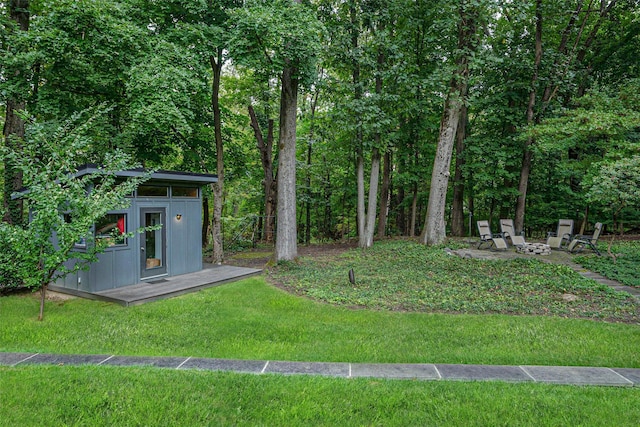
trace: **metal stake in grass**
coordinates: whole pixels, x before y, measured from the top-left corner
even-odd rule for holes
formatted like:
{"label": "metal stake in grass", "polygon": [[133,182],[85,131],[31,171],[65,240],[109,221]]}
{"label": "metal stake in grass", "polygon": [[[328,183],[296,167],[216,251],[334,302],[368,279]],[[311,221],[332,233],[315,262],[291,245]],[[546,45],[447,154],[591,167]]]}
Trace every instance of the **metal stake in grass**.
{"label": "metal stake in grass", "polygon": [[356,284],[355,279],[354,269],[350,269],[348,275],[349,273],[349,279],[350,283],[355,285]]}

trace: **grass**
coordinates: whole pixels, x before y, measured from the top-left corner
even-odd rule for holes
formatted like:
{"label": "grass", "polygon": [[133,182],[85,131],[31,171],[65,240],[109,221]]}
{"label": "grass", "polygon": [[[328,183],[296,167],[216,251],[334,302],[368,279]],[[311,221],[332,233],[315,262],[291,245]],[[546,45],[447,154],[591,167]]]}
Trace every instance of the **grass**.
{"label": "grass", "polygon": [[209,357],[272,360],[401,363],[453,363],[609,366],[614,367],[640,367],[640,329],[638,325],[546,316],[466,315],[360,310],[338,307],[289,294],[266,283],[262,276],[168,300],[127,308],[107,303],[78,299],[47,303],[44,322],[37,322],[38,302],[37,295],[16,296],[0,298],[0,351]]}
{"label": "grass", "polygon": [[[613,244],[611,249],[618,259],[615,262],[611,257],[605,256],[600,257],[593,255],[584,255],[576,258],[577,262],[589,269],[628,286],[640,287],[640,241],[622,241]],[[602,253],[607,254],[602,243],[599,248]]]}
{"label": "grass", "polygon": [[245,425],[285,425],[290,426],[333,425],[347,426],[376,425],[402,426],[413,425],[482,426],[511,425],[531,426],[550,425],[599,425],[636,426],[640,418],[640,389],[600,387],[578,387],[530,384],[403,381],[368,379],[339,379],[297,376],[293,377],[137,368],[33,366],[17,368],[0,368],[0,425],[40,426],[45,425],[94,426]]}
{"label": "grass", "polygon": [[[44,322],[37,322],[38,295],[26,294],[0,298],[0,351],[234,358],[243,359],[402,363],[436,363],[561,365],[640,368],[640,327],[637,321],[637,304],[565,269],[534,262],[484,262],[462,259],[406,242],[386,242],[367,252],[353,251],[338,258],[305,260],[274,271],[271,279],[286,282],[290,288],[313,299],[288,293],[267,283],[262,276],[167,300],[126,308],[107,303],[78,299],[47,301]],[[405,381],[241,374],[140,368],[73,366],[0,367],[0,425],[362,425],[638,425],[640,389],[472,382]],[[581,299],[574,306],[558,297],[568,291]],[[348,267],[356,269],[357,286],[351,286],[346,279]],[[341,298],[329,304],[333,294]]]}
{"label": "grass", "polygon": [[[640,319],[640,305],[630,295],[614,291],[609,287],[582,277],[567,266],[547,264],[534,259],[494,260],[464,259],[449,255],[444,250],[399,240],[379,243],[365,251],[353,250],[336,257],[322,259],[310,258],[275,269],[270,277],[295,293],[332,304],[377,309],[422,312],[526,314],[598,319],[638,323]],[[355,271],[356,285],[349,282],[347,272],[351,269]]]}

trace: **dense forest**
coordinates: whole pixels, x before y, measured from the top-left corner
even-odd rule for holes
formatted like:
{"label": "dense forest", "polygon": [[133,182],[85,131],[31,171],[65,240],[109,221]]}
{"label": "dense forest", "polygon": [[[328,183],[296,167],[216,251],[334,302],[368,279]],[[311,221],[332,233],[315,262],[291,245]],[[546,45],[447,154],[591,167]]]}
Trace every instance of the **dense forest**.
{"label": "dense forest", "polygon": [[[475,220],[513,218],[517,229],[535,237],[554,228],[559,218],[574,218],[580,232],[600,220],[611,231],[624,233],[640,227],[640,1],[636,0],[243,0],[12,0],[0,2],[0,109],[4,146],[17,150],[31,143],[30,125],[53,128],[88,113],[94,117],[84,131],[92,142],[90,151],[56,154],[71,156],[76,164],[93,163],[112,150],[121,149],[145,167],[218,174],[219,182],[207,190],[203,205],[207,240],[214,241],[215,258],[246,229],[256,238],[275,243],[278,259],[292,259],[297,244],[357,237],[362,248],[387,235],[419,236],[423,243],[436,244],[448,237],[474,234]],[[22,177],[5,156],[3,167],[4,221],[21,222],[25,209],[9,196],[22,186]]]}

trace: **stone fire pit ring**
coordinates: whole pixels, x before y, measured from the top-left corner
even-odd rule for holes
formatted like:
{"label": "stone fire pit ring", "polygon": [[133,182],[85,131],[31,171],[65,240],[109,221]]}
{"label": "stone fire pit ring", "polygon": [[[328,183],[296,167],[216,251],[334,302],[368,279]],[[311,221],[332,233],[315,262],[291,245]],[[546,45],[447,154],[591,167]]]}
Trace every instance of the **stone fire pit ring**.
{"label": "stone fire pit ring", "polygon": [[551,255],[551,248],[549,245],[542,243],[525,243],[524,245],[520,245],[516,247],[516,251],[523,254],[528,255]]}

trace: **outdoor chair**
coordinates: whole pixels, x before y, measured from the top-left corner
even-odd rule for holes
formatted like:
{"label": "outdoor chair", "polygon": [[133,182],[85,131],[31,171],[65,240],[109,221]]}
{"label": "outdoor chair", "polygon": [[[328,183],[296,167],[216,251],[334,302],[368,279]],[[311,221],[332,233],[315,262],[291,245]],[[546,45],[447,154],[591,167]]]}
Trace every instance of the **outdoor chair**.
{"label": "outdoor chair", "polygon": [[557,232],[549,232],[546,244],[550,246],[551,248],[560,249],[565,245],[569,244],[572,239],[573,233],[573,229],[574,221],[570,219],[560,219],[558,223]]}
{"label": "outdoor chair", "polygon": [[603,224],[599,222],[594,225],[594,233],[591,235],[576,235],[570,243],[568,247],[568,251],[572,253],[578,253],[587,247],[591,248],[599,257],[601,254],[597,248],[596,244],[599,237],[602,231]]}
{"label": "outdoor chair", "polygon": [[488,248],[490,249],[493,247],[496,249],[505,250],[508,248],[507,244],[505,240],[501,234],[492,234],[490,228],[489,222],[486,220],[477,221],[477,226],[480,237],[480,241],[476,249],[480,249],[483,244],[489,244]]}
{"label": "outdoor chair", "polygon": [[512,219],[500,219],[500,226],[503,238],[506,240],[508,239],[511,240],[511,244],[514,246],[524,246],[526,242],[523,233],[517,234],[515,231],[514,223]]}

